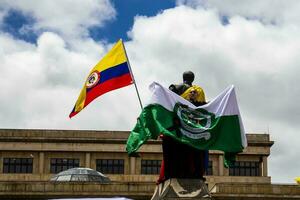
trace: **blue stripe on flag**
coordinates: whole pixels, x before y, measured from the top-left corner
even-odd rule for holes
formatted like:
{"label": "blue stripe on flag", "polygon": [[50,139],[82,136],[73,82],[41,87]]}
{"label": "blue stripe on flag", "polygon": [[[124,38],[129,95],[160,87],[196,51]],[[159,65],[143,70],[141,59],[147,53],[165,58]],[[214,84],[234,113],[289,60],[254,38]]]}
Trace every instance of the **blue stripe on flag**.
{"label": "blue stripe on flag", "polygon": [[101,72],[100,73],[100,80],[98,84],[100,84],[106,81],[123,75],[129,73],[129,70],[127,62],[122,63],[114,67],[109,68]]}
{"label": "blue stripe on flag", "polygon": [[113,67],[107,69],[101,72],[100,73],[100,79],[98,83],[94,86],[91,88],[86,88],[87,93],[88,92],[92,90],[94,88],[100,84],[104,83],[106,81],[110,80],[114,78],[116,78],[129,73],[129,68],[127,62],[123,62],[125,63],[122,63]]}

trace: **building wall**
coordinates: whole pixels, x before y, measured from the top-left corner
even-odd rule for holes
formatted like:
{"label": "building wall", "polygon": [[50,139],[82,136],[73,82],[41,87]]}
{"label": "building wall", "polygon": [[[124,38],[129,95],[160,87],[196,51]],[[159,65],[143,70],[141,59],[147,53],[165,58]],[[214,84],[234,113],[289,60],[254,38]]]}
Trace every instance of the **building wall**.
{"label": "building wall", "polygon": [[[80,167],[87,167],[96,169],[96,159],[124,159],[124,174],[108,174],[111,180],[119,182],[155,182],[159,174],[149,175],[141,175],[141,160],[162,160],[162,154],[161,141],[150,141],[139,150],[140,157],[128,157],[125,148],[126,140],[128,136],[129,132],[97,131],[74,131],[52,130],[30,130],[0,129],[0,181],[7,181],[11,180],[20,181],[48,181],[53,174],[50,173],[50,162],[51,158],[75,158],[80,160]],[[210,159],[212,162],[212,176],[206,176],[210,187],[219,182],[247,182],[270,183],[271,179],[268,175],[267,159],[270,154],[270,148],[274,142],[269,140],[269,135],[263,134],[248,134],[248,147],[241,153],[237,157],[237,161],[254,161],[259,162],[260,176],[253,177],[229,176],[229,170],[223,166],[223,153],[219,151],[210,151]],[[27,174],[3,173],[3,158],[33,158],[33,169],[32,174]]]}

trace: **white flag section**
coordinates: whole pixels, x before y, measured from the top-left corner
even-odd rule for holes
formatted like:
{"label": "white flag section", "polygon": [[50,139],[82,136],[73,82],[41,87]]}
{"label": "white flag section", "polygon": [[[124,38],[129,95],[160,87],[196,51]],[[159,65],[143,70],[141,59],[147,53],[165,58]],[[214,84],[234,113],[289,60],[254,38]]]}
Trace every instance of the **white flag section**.
{"label": "white flag section", "polygon": [[191,146],[200,150],[219,150],[225,152],[225,163],[233,163],[236,154],[242,151],[247,145],[247,141],[237,102],[234,86],[230,86],[223,91],[218,96],[208,103],[202,106],[197,107],[180,96],[159,84],[154,81],[149,87],[152,94],[147,104],[142,111],[135,126],[128,139],[126,149],[129,154],[136,152],[142,144],[143,144],[149,139],[157,139],[160,134],[169,136],[180,142]]}
{"label": "white flag section", "polygon": [[247,147],[247,141],[244,128],[240,114],[239,109],[237,102],[234,86],[232,85],[228,87],[221,93],[210,102],[202,106],[197,107],[185,99],[156,82],[154,82],[148,87],[152,93],[152,95],[146,106],[153,104],[158,104],[162,106],[169,111],[173,111],[176,103],[180,103],[189,106],[190,108],[197,109],[201,108],[206,110],[211,113],[214,113],[216,117],[229,116],[238,116],[242,145],[244,148]]}

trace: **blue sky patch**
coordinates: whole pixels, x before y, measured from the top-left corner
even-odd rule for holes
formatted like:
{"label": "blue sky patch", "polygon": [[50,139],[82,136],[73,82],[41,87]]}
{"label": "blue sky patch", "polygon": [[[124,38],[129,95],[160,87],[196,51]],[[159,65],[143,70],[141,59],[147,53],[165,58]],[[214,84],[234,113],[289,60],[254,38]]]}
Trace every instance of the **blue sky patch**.
{"label": "blue sky patch", "polygon": [[166,9],[176,7],[176,1],[174,0],[125,0],[127,1],[121,0],[113,0],[111,1],[117,12],[116,20],[111,21],[107,22],[104,27],[93,27],[89,28],[89,33],[92,38],[97,41],[104,40],[110,43],[114,43],[119,39],[128,40],[127,32],[133,27],[134,17],[138,15],[143,16],[154,16],[158,13]]}
{"label": "blue sky patch", "polygon": [[222,15],[221,14],[220,18],[222,25],[226,26],[227,25],[230,23],[229,20],[228,16]]}
{"label": "blue sky patch", "polygon": [[9,10],[7,14],[5,15],[3,19],[3,23],[1,25],[1,31],[8,33],[14,37],[14,38],[24,40],[31,43],[36,43],[36,42],[38,35],[34,32],[32,28],[35,21],[31,16],[27,15],[25,15],[20,11],[12,9],[13,10]]}

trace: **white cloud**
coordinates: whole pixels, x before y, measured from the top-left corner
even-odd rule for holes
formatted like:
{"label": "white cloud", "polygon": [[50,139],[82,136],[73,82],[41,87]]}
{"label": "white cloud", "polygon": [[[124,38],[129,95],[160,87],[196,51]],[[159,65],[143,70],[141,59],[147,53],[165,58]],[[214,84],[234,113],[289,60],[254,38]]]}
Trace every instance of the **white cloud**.
{"label": "white cloud", "polygon": [[[101,97],[101,103],[97,100],[91,104],[78,115],[71,120],[68,117],[74,105],[86,77],[91,69],[105,53],[106,46],[100,45],[89,39],[81,41],[77,40],[79,47],[83,44],[87,47],[92,47],[81,52],[67,47],[64,39],[55,33],[45,32],[38,39],[36,46],[19,40],[15,40],[6,34],[0,34],[0,63],[1,61],[0,71],[1,75],[0,80],[0,108],[1,112],[0,114],[1,128],[37,128],[70,129],[129,130],[134,124],[139,111],[135,99],[131,100],[135,96],[134,89],[132,86],[118,90],[110,94],[106,94]],[[92,52],[97,49],[101,51]],[[126,109],[123,103],[126,102]]]}
{"label": "white cloud", "polygon": [[106,21],[114,18],[116,13],[110,2],[107,0],[87,0],[83,1],[77,0],[46,0],[42,1],[30,0],[22,1],[24,0],[16,0],[12,1],[8,0],[0,1],[0,8],[6,9],[15,9],[23,12],[24,14],[32,16],[36,21],[33,26],[33,29],[39,32],[45,30],[49,30],[58,32],[66,37],[70,37],[87,36],[87,28],[93,26],[103,26]]}
{"label": "white cloud", "polygon": [[234,16],[242,16],[251,19],[256,19],[261,21],[267,24],[271,23],[275,23],[279,25],[290,25],[294,26],[295,24],[300,25],[300,16],[299,12],[300,6],[300,2],[297,0],[291,0],[287,1],[279,0],[263,0],[265,1],[257,0],[245,0],[241,1],[237,0],[228,0],[224,1],[214,0],[177,0],[177,5],[187,5],[193,7],[204,7],[210,9],[216,9],[220,15],[223,15],[231,17]]}
{"label": "white cloud", "polygon": [[[293,95],[288,91],[292,87],[295,93],[300,91],[288,84],[294,81],[295,74],[290,71],[297,72],[297,63],[299,59],[298,47],[300,42],[298,36],[300,29],[283,29],[273,26],[266,26],[255,21],[248,21],[239,17],[232,18],[229,25],[223,26],[218,19],[215,12],[198,9],[193,9],[185,7],[182,7],[166,11],[162,14],[154,18],[137,18],[131,34],[133,38],[132,44],[136,47],[132,55],[141,56],[134,59],[141,61],[144,67],[158,76],[165,76],[164,72],[170,71],[170,73],[178,72],[180,73],[189,67],[199,73],[199,80],[209,85],[217,83],[216,87],[223,85],[232,81],[241,83],[244,88],[253,85],[255,94],[260,86],[268,90],[262,91],[260,94],[268,93],[270,95],[279,97],[273,101],[283,103],[288,103],[288,95]],[[273,90],[278,87],[283,89],[279,92],[272,94]],[[260,96],[261,100],[266,100],[267,96]],[[169,23],[174,26],[165,26]],[[160,69],[161,73],[155,74]],[[287,97],[282,97],[283,92]],[[216,88],[212,89],[216,92]],[[144,57],[151,57],[147,59]]]}

